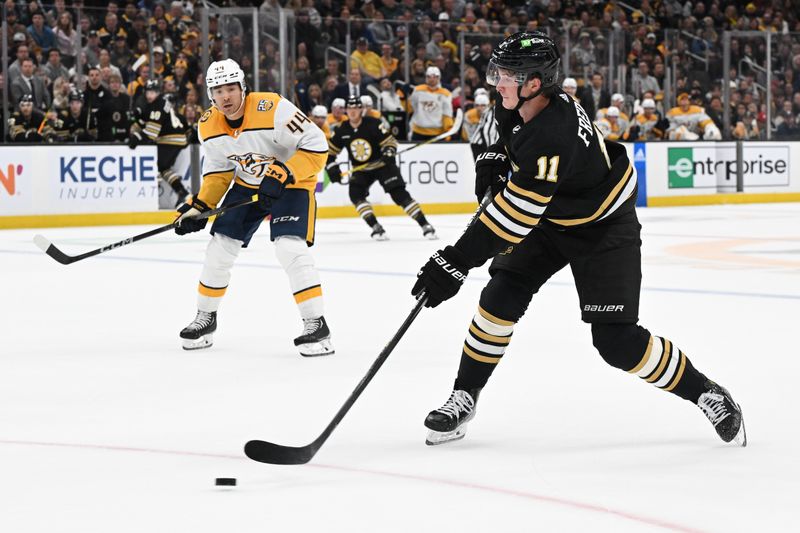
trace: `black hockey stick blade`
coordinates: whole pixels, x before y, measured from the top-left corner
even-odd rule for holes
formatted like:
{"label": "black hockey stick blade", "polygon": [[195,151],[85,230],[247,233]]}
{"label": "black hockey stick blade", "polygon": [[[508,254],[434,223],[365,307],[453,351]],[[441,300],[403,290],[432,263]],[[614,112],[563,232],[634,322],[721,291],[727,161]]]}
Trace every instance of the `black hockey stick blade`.
{"label": "black hockey stick blade", "polygon": [[252,440],[246,443],[244,450],[247,457],[258,462],[280,465],[296,465],[308,463],[315,455],[341,421],[370,382],[408,329],[423,307],[428,297],[423,293],[419,297],[417,302],[411,312],[390,341],[388,342],[362,379],[325,429],[313,442],[305,446],[299,447],[286,446],[260,440]]}
{"label": "black hockey stick blade", "polygon": [[[72,256],[65,253],[59,249],[50,241],[42,235],[38,234],[34,236],[34,243],[49,256],[60,263],[66,265],[113,250],[173,229],[178,225],[174,222],[105,246],[82,254]],[[239,203],[221,207],[199,214],[194,218],[201,219],[205,219],[235,208],[253,203],[258,200],[256,194],[249,199]]]}

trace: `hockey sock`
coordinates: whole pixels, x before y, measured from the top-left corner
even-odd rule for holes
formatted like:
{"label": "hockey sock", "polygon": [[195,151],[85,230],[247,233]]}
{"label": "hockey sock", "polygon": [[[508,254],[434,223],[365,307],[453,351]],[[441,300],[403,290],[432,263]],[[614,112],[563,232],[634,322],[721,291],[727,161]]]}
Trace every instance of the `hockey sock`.
{"label": "hockey sock", "polygon": [[160,176],[164,181],[168,183],[173,190],[180,196],[184,197],[189,194],[182,182],[180,177],[177,173],[170,169],[160,172]]}
{"label": "hockey sock", "polygon": [[407,215],[413,219],[421,226],[428,224],[425,216],[421,209],[420,205],[412,198],[405,188],[391,190],[390,195],[395,203],[404,209]]}
{"label": "hockey sock", "polygon": [[288,276],[292,292],[302,318],[317,318],[323,315],[323,305],[321,281],[308,247],[304,239],[294,236],[281,236],[276,239],[275,243],[276,255],[278,259]]}
{"label": "hockey sock", "polygon": [[471,323],[462,351],[461,360],[454,388],[462,390],[471,390],[477,388],[483,388],[502,357],[510,341],[514,326],[514,322],[495,317],[480,306]]}
{"label": "hockey sock", "polygon": [[375,218],[374,212],[370,203],[366,201],[364,201],[355,205],[356,209],[363,220],[371,227],[378,223],[376,216]]}
{"label": "hockey sock", "polygon": [[592,324],[592,332],[594,344],[602,356],[610,365],[636,375],[645,381],[663,390],[695,403],[706,389],[704,384],[707,378],[694,367],[688,357],[669,340],[662,337],[651,335],[649,331],[640,326],[631,324]]}
{"label": "hockey sock", "polygon": [[241,249],[242,241],[236,240],[221,234],[215,233],[208,245],[205,260],[198,288],[198,309],[205,312],[216,312],[227,289],[230,280],[232,267]]}

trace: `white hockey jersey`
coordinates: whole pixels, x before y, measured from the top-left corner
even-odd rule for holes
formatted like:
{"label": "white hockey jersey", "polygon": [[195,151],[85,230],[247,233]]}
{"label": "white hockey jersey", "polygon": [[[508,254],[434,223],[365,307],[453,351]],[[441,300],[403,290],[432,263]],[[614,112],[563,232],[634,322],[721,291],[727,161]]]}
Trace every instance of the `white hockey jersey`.
{"label": "white hockey jersey", "polygon": [[328,150],[327,141],[323,132],[293,104],[276,93],[247,93],[244,105],[245,110],[242,124],[237,128],[231,128],[222,112],[213,107],[206,111],[199,122],[198,131],[203,148],[202,183],[198,198],[212,208],[216,206],[225,194],[233,180],[240,185],[257,190],[267,168],[276,160],[284,163],[292,173],[295,181],[286,187],[315,190],[317,177],[326,162]]}
{"label": "white hockey jersey", "polygon": [[410,98],[410,104],[412,115],[410,122],[411,130],[422,135],[438,135],[447,131],[453,124],[452,94],[440,86],[434,89],[426,84],[416,86]]}

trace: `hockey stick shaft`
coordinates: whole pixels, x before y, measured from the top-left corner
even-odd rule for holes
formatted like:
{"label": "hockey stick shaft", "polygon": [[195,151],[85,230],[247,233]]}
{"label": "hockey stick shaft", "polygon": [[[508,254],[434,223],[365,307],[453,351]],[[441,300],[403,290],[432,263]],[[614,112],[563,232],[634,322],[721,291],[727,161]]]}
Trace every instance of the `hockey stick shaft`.
{"label": "hockey stick shaft", "polygon": [[296,447],[284,446],[260,440],[252,440],[246,443],[244,450],[246,455],[251,459],[264,463],[289,465],[304,464],[310,461],[325,442],[369,384],[420,312],[427,300],[427,296],[423,293],[408,316],[393,337],[386,345],[351,394],[319,437],[310,444],[302,447]]}
{"label": "hockey stick shaft", "polygon": [[[434,143],[452,136],[458,133],[461,128],[463,120],[463,111],[459,108],[458,110],[453,124],[449,130],[437,136],[413,145],[403,150],[397,152],[397,155],[401,155],[426,145]],[[341,173],[343,177],[362,170],[367,167],[369,163],[360,165]]]}
{"label": "hockey stick shaft", "polygon": [[[43,236],[39,234],[35,235],[33,242],[49,256],[60,263],[66,265],[91,257],[134,243],[170,230],[177,227],[177,221],[116,242],[88,252],[73,256],[66,254],[59,249],[51,242]],[[220,214],[235,208],[251,204],[257,201],[257,195],[255,195],[245,201],[204,212],[193,218],[198,219],[206,219]]]}

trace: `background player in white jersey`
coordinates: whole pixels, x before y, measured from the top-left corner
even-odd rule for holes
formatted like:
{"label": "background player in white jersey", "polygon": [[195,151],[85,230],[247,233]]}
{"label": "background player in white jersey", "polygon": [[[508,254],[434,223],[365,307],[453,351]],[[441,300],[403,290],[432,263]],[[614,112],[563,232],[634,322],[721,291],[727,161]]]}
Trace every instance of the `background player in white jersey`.
{"label": "background player in white jersey", "polygon": [[721,133],[702,107],[691,104],[689,94],[684,92],[678,95],[677,99],[678,105],[667,112],[666,118],[669,122],[669,128],[665,135],[670,140],[698,140],[701,136],[703,140],[721,140]]}
{"label": "background player in white jersey", "polygon": [[462,348],[460,365],[451,396],[443,406],[429,413],[424,423],[430,431],[427,444],[438,444],[463,437],[467,423],[474,415],[478,397],[508,347],[516,324],[526,311],[534,294],[556,273],[569,265],[574,278],[583,320],[591,325],[592,342],[604,361],[700,407],[722,440],[746,444],[742,412],[728,391],[698,371],[686,355],[668,339],[654,335],[637,323],[641,280],[641,229],[635,210],[637,178],[623,145],[604,141],[580,104],[558,88],[560,56],[554,41],[541,32],[520,32],[505,39],[494,51],[487,70],[487,81],[496,87],[503,101],[496,107],[501,141],[490,151],[507,154],[507,159],[478,160],[476,174],[501,175],[510,170],[512,175],[455,244],[440,250],[422,267],[412,293],[420,296],[423,290],[431,308],[456,295],[469,270],[494,257],[489,270],[491,278],[481,294],[479,305]]}
{"label": "background player in white jersey", "polygon": [[454,123],[451,93],[440,85],[441,73],[438,67],[431,66],[426,69],[426,83],[416,86],[409,100],[411,115],[410,125],[412,133],[411,140],[422,141],[433,138],[449,130]]}
{"label": "background player in white jersey", "polygon": [[265,217],[270,216],[270,230],[278,260],[286,272],[304,324],[303,333],[293,341],[302,356],[328,355],[334,353],[328,326],[323,316],[323,303],[320,279],[309,250],[314,241],[316,205],[315,190],[318,174],[323,168],[327,153],[327,143],[323,132],[291,103],[276,93],[246,93],[243,72],[235,61],[228,59],[211,63],[206,78],[208,94],[214,105],[200,119],[198,133],[204,149],[203,182],[199,193],[179,209],[177,233],[181,235],[203,229],[207,221],[194,218],[198,214],[214,208],[224,196],[223,206],[243,202],[257,192],[258,202],[229,210],[215,220],[211,228],[212,239],[208,246],[198,289],[198,311],[195,319],[180,333],[185,350],[210,347],[217,324],[217,311],[230,279],[230,272],[241,248],[246,247]]}

